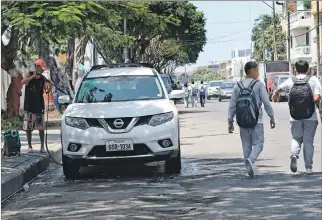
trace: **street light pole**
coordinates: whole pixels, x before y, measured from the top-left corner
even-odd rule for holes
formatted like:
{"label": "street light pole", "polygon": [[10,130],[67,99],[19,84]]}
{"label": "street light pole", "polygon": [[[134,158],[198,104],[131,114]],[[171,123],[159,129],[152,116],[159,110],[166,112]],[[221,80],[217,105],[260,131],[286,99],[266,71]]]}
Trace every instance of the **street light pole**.
{"label": "street light pole", "polygon": [[[124,63],[128,61],[128,48],[126,47],[125,46],[123,50],[124,58]],[[127,20],[125,15],[124,18],[123,25],[124,31],[124,35],[127,35]]]}
{"label": "street light pole", "polygon": [[292,74],[291,66],[292,68],[291,61],[291,42],[290,25],[290,13],[288,8],[288,4],[286,7],[287,13],[287,49],[288,47],[287,52],[287,57],[289,64],[289,70],[291,74]]}
{"label": "street light pole", "polygon": [[317,77],[321,76],[320,75],[320,55],[321,57],[320,50],[320,13],[319,4],[319,0],[317,0],[316,4],[317,16],[317,25],[316,29],[317,39]]}
{"label": "street light pole", "polygon": [[276,20],[275,15],[275,1],[273,1],[273,8],[272,6],[273,10],[273,36],[274,52],[274,58],[273,58],[275,62],[277,59],[277,52],[276,37],[276,25],[275,18]]}

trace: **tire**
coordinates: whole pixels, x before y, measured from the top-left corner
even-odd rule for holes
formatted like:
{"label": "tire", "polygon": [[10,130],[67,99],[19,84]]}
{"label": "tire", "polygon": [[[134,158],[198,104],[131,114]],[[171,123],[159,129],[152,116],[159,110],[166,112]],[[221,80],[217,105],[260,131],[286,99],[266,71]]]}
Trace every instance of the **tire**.
{"label": "tire", "polygon": [[221,97],[218,98],[219,102],[223,101],[222,100]]}
{"label": "tire", "polygon": [[67,180],[74,180],[79,179],[80,175],[80,165],[78,163],[74,162],[70,159],[63,155],[62,159],[63,165],[63,172]]}
{"label": "tire", "polygon": [[165,164],[166,173],[171,174],[179,174],[181,171],[181,152],[180,149],[177,156],[166,161]]}
{"label": "tire", "polygon": [[181,155],[180,138],[180,125],[178,121],[179,126],[178,124],[179,129],[178,134],[178,145],[179,151],[177,156],[166,161],[165,164],[165,172],[168,174],[179,174],[181,171]]}

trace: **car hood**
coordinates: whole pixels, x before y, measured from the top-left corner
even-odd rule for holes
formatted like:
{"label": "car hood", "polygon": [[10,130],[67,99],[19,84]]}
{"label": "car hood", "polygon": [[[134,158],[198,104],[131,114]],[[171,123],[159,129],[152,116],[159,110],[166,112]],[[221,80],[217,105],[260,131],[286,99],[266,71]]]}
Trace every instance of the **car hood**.
{"label": "car hood", "polygon": [[212,86],[214,87],[208,87],[208,89],[213,90],[219,89],[221,87],[217,86],[219,87],[215,86]]}
{"label": "car hood", "polygon": [[177,110],[173,102],[167,99],[160,100],[134,101],[119,102],[97,103],[74,103],[68,106],[64,113],[64,117],[67,116],[71,117],[94,118],[106,118],[129,117],[135,117],[147,115],[153,115],[172,111],[176,112]]}
{"label": "car hood", "polygon": [[221,89],[221,91],[226,92],[232,92],[233,90],[233,88],[228,88],[226,89]]}

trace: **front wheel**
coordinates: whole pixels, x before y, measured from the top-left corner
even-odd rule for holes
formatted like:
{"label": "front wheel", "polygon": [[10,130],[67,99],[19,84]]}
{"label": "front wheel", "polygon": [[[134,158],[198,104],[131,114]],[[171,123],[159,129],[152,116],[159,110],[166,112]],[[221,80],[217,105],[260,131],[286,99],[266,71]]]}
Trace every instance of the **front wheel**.
{"label": "front wheel", "polygon": [[80,176],[80,166],[79,164],[75,162],[63,155],[62,161],[63,163],[63,172],[67,180],[74,180],[79,178]]}

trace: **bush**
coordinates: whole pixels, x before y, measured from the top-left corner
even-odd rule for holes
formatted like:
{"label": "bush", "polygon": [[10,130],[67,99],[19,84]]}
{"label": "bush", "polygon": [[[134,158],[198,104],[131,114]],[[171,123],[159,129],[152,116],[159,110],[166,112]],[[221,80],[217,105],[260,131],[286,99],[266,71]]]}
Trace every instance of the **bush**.
{"label": "bush", "polygon": [[2,131],[9,130],[22,130],[23,128],[23,118],[21,117],[11,117],[13,118],[6,119],[2,119],[1,122],[1,129]]}

